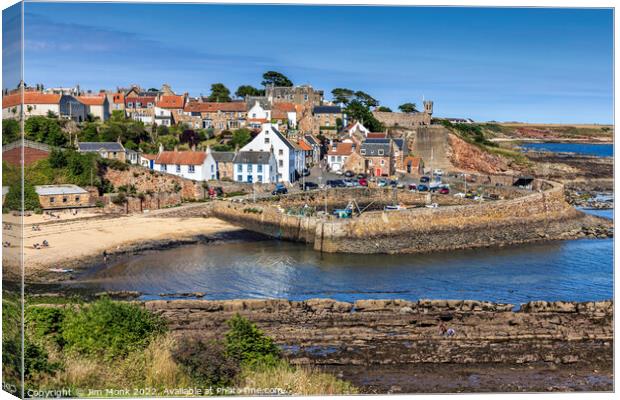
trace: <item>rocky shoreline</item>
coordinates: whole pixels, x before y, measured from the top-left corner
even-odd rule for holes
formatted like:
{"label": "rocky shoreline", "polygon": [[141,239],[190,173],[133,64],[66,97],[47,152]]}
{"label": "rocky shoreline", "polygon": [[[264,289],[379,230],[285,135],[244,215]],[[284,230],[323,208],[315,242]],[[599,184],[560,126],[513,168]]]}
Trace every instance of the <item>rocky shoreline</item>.
{"label": "rocky shoreline", "polygon": [[[227,320],[238,313],[254,322],[277,342],[292,363],[317,366],[354,383],[367,393],[483,391],[608,390],[613,389],[613,301],[579,303],[535,301],[524,304],[515,312],[515,305],[467,300],[422,300],[415,302],[400,300],[359,300],[353,303],[324,299],[293,301],[274,299],[247,299],[224,301],[194,300],[163,300],[139,302],[147,309],[165,318],[174,334],[211,340],[224,334]],[[455,331],[451,336],[441,334],[441,326]],[[446,379],[446,371],[451,371],[462,378]],[[505,379],[492,379],[493,373],[504,375]],[[568,379],[570,374],[582,376],[582,379]],[[434,379],[443,373],[444,379]]]}

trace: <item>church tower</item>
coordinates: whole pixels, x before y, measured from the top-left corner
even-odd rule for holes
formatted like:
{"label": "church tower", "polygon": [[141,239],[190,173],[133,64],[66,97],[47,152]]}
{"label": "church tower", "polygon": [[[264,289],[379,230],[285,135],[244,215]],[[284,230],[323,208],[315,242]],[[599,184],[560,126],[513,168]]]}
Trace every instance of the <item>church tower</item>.
{"label": "church tower", "polygon": [[424,112],[430,115],[432,115],[433,111],[433,101],[428,100],[424,100],[426,101],[423,101],[424,108]]}

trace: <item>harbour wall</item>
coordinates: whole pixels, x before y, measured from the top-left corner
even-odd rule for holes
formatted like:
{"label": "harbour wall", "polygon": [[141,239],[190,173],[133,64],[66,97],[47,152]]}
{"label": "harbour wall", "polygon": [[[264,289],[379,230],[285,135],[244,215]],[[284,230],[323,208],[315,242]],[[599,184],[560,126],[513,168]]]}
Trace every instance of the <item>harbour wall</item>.
{"label": "harbour wall", "polygon": [[[281,202],[219,202],[213,206],[212,215],[228,222],[275,238],[312,244],[315,250],[326,252],[371,253],[407,253],[513,244],[538,240],[562,238],[570,231],[580,230],[579,220],[585,216],[566,203],[562,184],[538,180],[534,186],[540,189],[524,196],[502,200],[459,204],[436,208],[417,208],[400,211],[382,211],[368,212],[351,219],[339,219],[328,217],[291,215],[286,213],[283,206],[294,204],[298,205],[311,198],[292,197]],[[409,202],[429,202],[428,193],[410,193]],[[390,189],[369,192],[373,197],[385,199],[390,197]],[[327,200],[342,205],[345,194],[333,194]],[[454,197],[437,195],[438,200],[454,201]],[[314,200],[319,207],[322,199],[319,193]],[[339,193],[347,193],[348,188]]]}
{"label": "harbour wall", "polygon": [[[580,303],[535,301],[522,305],[519,311],[513,311],[513,305],[467,300],[422,300],[415,302],[400,300],[359,300],[354,303],[342,302],[329,299],[314,299],[303,301],[292,301],[281,299],[251,299],[220,301],[198,300],[159,300],[143,302],[143,306],[165,318],[171,331],[182,337],[194,336],[208,340],[223,337],[227,329],[226,321],[238,313],[255,323],[279,344],[292,362],[299,364],[346,365],[438,363],[497,363],[520,364],[543,362],[555,364],[594,363],[611,365],[613,358],[613,303],[609,301]],[[456,333],[450,337],[440,335],[441,324]]]}

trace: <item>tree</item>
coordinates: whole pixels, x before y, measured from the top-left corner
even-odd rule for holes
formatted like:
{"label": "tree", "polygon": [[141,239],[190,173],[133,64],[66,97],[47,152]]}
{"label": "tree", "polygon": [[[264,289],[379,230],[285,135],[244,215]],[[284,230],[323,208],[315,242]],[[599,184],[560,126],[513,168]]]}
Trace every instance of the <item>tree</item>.
{"label": "tree", "polygon": [[49,118],[58,118],[57,114],[52,111],[53,110],[48,110],[47,115],[45,115]]}
{"label": "tree", "polygon": [[235,93],[236,97],[244,98],[247,96],[264,96],[265,92],[264,90],[256,88],[250,85],[240,85]]}
{"label": "tree", "polygon": [[222,83],[216,83],[211,85],[211,93],[209,97],[208,96],[209,101],[214,102],[231,102],[230,94],[230,90]]}
{"label": "tree", "polygon": [[229,143],[232,148],[238,147],[242,147],[251,141],[252,138],[249,129],[242,128],[234,131],[231,139]]}
{"label": "tree", "polygon": [[263,80],[261,84],[264,86],[270,86],[272,85],[278,87],[292,87],[294,83],[281,73],[274,71],[269,71],[263,74]]}
{"label": "tree", "polygon": [[383,131],[384,128],[380,121],[377,120],[373,115],[368,106],[356,99],[356,100],[351,101],[345,110],[347,115],[351,118],[361,123],[373,132],[378,132]]}
{"label": "tree", "polygon": [[354,96],[354,91],[349,89],[343,88],[336,88],[331,91],[333,99],[335,102],[346,106],[353,98]]}
{"label": "tree", "polygon": [[392,111],[389,107],[383,106],[381,106],[377,108],[377,111],[382,112],[392,112]]}
{"label": "tree", "polygon": [[412,113],[417,111],[416,105],[417,104],[408,102],[403,104],[398,107],[401,112],[406,113]]}
{"label": "tree", "polygon": [[62,130],[58,119],[47,118],[42,116],[34,116],[27,119],[24,124],[25,138],[53,146],[62,146],[66,144],[67,138]]}
{"label": "tree", "polygon": [[20,138],[20,130],[19,121],[12,119],[4,119],[2,125],[2,143],[5,144],[12,143]]}
{"label": "tree", "polygon": [[362,91],[356,91],[354,95],[356,99],[367,107],[376,107],[380,104],[379,103],[378,101],[368,94]]}
{"label": "tree", "polygon": [[49,163],[52,168],[57,169],[63,168],[67,166],[67,159],[63,151],[57,149],[53,149],[50,153],[49,159]]}
{"label": "tree", "polygon": [[184,132],[179,136],[180,142],[181,143],[186,143],[191,147],[199,144],[200,142],[200,135],[195,131],[190,129],[182,131]]}

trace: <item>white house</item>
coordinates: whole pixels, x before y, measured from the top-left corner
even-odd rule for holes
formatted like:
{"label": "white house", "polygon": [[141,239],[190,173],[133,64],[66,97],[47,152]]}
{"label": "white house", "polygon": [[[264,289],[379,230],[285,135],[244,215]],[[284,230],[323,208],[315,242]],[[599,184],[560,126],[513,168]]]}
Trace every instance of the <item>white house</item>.
{"label": "white house", "polygon": [[345,133],[346,133],[350,136],[357,136],[361,138],[363,138],[367,137],[370,132],[370,130],[364,126],[364,125],[359,122],[354,122],[356,123],[349,124],[345,129]]}
{"label": "white house", "polygon": [[286,139],[276,126],[270,123],[263,123],[261,132],[249,143],[239,150],[244,151],[250,151],[259,152],[257,151],[269,152],[273,150],[277,162],[278,176],[278,181],[289,182],[295,182],[303,171],[304,165],[304,152],[300,149],[298,145]]}
{"label": "white house", "polygon": [[[25,118],[32,116],[46,116],[50,111],[63,118],[69,118],[79,122],[85,121],[87,114],[87,107],[79,101],[74,96],[61,94],[52,94],[35,91],[25,91],[23,94],[23,113]],[[8,118],[18,118],[22,110],[21,93],[17,92],[4,96],[2,101],[3,113],[3,119]]]}
{"label": "white house", "polygon": [[198,181],[215,180],[217,176],[216,164],[209,147],[206,151],[164,151],[160,144],[160,151],[153,163],[153,169],[156,171],[173,174],[181,177]]}
{"label": "white house", "polygon": [[260,128],[262,124],[266,123],[271,121],[271,110],[266,107],[268,106],[262,106],[259,101],[255,101],[254,105],[248,110],[247,117],[247,123],[249,127],[254,128]]}
{"label": "white house", "polygon": [[163,95],[158,98],[154,108],[154,118],[157,125],[171,126],[177,117],[183,113],[183,109],[185,104],[185,95]]}
{"label": "white house", "polygon": [[239,151],[233,160],[233,178],[235,182],[260,183],[274,183],[279,182],[276,158],[273,152],[269,151]]}
{"label": "white house", "polygon": [[343,172],[345,164],[347,160],[355,150],[355,144],[351,141],[346,141],[348,142],[330,143],[326,157],[329,170],[335,172]]}
{"label": "white house", "polygon": [[102,95],[98,95],[80,96],[76,98],[87,107],[87,112],[98,118],[102,121],[106,121],[110,118],[109,109],[109,105],[107,97],[103,93]]}

